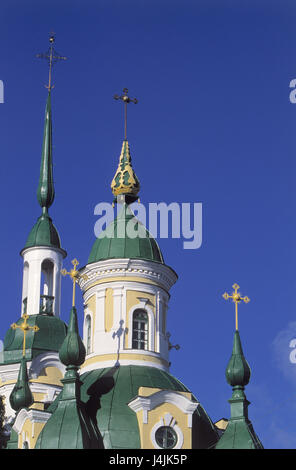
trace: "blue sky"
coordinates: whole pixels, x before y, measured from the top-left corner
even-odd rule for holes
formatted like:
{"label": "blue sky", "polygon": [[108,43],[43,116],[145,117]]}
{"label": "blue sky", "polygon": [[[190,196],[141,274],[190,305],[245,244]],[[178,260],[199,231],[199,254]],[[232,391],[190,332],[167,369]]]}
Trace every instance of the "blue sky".
{"label": "blue sky", "polygon": [[[49,2],[4,0],[1,5],[0,32],[0,79],[4,82],[5,101],[0,107],[1,139],[0,143],[1,169],[0,197],[2,226],[1,235],[2,293],[1,338],[20,314],[22,274],[22,261],[19,253],[40,212],[36,196],[38,182],[46,98],[47,64],[34,56],[48,49],[48,32],[56,32],[56,50],[69,59],[54,68],[53,113],[54,166],[56,198],[50,212],[68,255],[65,266],[76,256],[85,265],[94,240],[94,208],[100,201],[112,201],[110,183],[117,167],[123,136],[123,108],[112,96],[127,87],[140,103],[129,108],[128,135],[135,171],[141,181],[141,202],[203,202],[203,244],[198,250],[184,250],[182,241],[177,239],[159,240],[166,262],[180,275],[177,284],[172,288],[168,323],[172,343],[180,343],[181,349],[171,353],[171,372],[193,391],[214,421],[229,416],[231,389],[223,376],[231,352],[234,327],[234,307],[221,296],[235,281],[240,285],[242,294],[250,297],[251,303],[239,307],[239,325],[244,351],[252,370],[251,381],[245,391],[250,402],[249,413],[255,429],[266,448],[295,448],[296,365],[289,362],[289,340],[296,338],[295,265],[295,143],[296,105],[289,101],[289,82],[296,77],[295,34],[296,5],[291,1],[216,1],[164,0],[54,1]],[[71,298],[70,280],[63,280],[62,319],[68,321]]]}

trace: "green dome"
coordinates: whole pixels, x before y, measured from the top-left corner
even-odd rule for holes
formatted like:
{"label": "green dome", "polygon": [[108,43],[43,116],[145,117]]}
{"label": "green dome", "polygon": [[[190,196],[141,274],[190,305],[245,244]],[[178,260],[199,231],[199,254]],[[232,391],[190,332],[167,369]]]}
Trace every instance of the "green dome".
{"label": "green dome", "polygon": [[[39,314],[37,315],[30,315],[28,319],[28,325],[31,327],[36,325],[40,328],[36,333],[31,330],[28,330],[26,336],[26,359],[30,360],[42,353],[46,351],[59,351],[60,348],[67,334],[67,327],[65,323],[57,317]],[[13,329],[9,327],[4,340],[4,363],[13,363],[18,362],[22,359],[23,337],[23,331],[19,328]],[[16,322],[17,326],[24,322],[22,317]]]}
{"label": "green dome", "polygon": [[26,241],[25,248],[33,247],[38,246],[47,246],[57,248],[61,248],[61,244],[59,235],[56,228],[52,222],[52,220],[47,213],[43,213],[38,219],[36,223],[33,227]]}
{"label": "green dome", "polygon": [[[130,365],[110,368],[98,369],[80,375],[81,385],[81,401],[85,403],[88,414],[92,421],[96,421],[106,449],[133,449],[140,448],[140,436],[136,413],[129,408],[128,403],[138,395],[139,387],[143,386],[175,391],[190,392],[185,386],[170,374],[166,372],[153,367]],[[193,416],[193,448],[206,448],[214,445],[218,439],[215,427],[200,404]],[[59,401],[60,395],[46,411],[54,413]]]}
{"label": "green dome", "polygon": [[227,366],[225,374],[228,383],[232,386],[241,386],[243,387],[249,383],[251,373],[249,365],[246,360],[243,353],[241,342],[238,330],[236,330],[234,336],[233,345],[233,349],[231,357]]}
{"label": "green dome", "polygon": [[32,405],[34,401],[33,395],[30,389],[26,363],[25,357],[22,357],[17,381],[10,395],[9,399],[11,407],[16,411],[18,411],[24,407],[28,407]]}
{"label": "green dome", "polygon": [[[96,240],[92,248],[88,261],[88,263],[92,263],[106,259],[125,258],[149,260],[157,262],[164,263],[164,260],[160,249],[156,241],[147,230],[140,221],[136,221],[135,230],[139,231],[141,236],[136,236],[135,238],[131,238],[128,234],[127,224],[135,217],[129,206],[124,205],[123,209],[110,225],[104,230]],[[129,227],[133,226],[130,222]]]}
{"label": "green dome", "polygon": [[62,363],[67,366],[72,365],[76,366],[80,366],[84,362],[86,353],[84,345],[81,339],[78,330],[77,309],[73,306],[71,310],[70,321],[68,327],[67,335],[63,342],[61,347],[59,351],[59,356]]}

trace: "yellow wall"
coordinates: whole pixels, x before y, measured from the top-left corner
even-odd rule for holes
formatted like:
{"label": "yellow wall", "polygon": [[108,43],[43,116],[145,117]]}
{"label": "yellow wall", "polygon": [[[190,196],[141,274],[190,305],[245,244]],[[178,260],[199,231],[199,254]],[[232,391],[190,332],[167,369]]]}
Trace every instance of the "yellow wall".
{"label": "yellow wall", "polygon": [[[192,449],[192,428],[188,428],[188,415],[182,412],[177,406],[170,403],[163,403],[148,412],[148,420],[147,424],[143,424],[143,410],[137,411],[137,416],[141,441],[141,449],[156,449],[151,439],[151,432],[153,427],[162,419],[164,419],[167,413],[171,414],[177,425],[181,429],[183,436],[183,442],[182,449]],[[161,390],[162,389],[157,389],[145,387],[140,387],[138,394],[140,396],[149,396]],[[188,392],[178,392],[191,400],[193,396]]]}
{"label": "yellow wall", "polygon": [[110,331],[113,325],[114,310],[113,303],[113,289],[109,288],[107,288],[105,292],[105,331],[108,332]]}
{"label": "yellow wall", "polygon": [[40,383],[62,386],[61,380],[63,376],[62,372],[56,367],[52,366],[45,368],[41,370],[37,379],[34,379],[29,382],[33,382]]}
{"label": "yellow wall", "polygon": [[26,419],[22,429],[19,434],[18,444],[18,448],[21,449],[23,448],[23,442],[26,440],[29,444],[29,448],[32,449],[34,448],[39,435],[45,424],[45,422],[43,423],[38,422],[34,423],[33,423],[28,419]]}

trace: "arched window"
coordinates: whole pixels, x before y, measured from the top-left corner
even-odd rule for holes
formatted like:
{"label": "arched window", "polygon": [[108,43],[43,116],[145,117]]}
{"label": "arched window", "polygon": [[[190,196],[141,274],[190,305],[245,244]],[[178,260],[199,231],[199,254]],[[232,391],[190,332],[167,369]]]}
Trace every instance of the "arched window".
{"label": "arched window", "polygon": [[141,309],[136,309],[133,314],[133,321],[132,344],[132,348],[135,349],[148,350],[148,316],[146,311]]}
{"label": "arched window", "polygon": [[44,260],[41,266],[41,275],[40,308],[40,313],[53,314],[53,303],[54,299],[53,294],[53,276],[54,266],[52,261],[48,260]]}
{"label": "arched window", "polygon": [[86,318],[85,322],[86,334],[86,354],[90,354],[91,352],[91,319],[90,315],[87,315]]}

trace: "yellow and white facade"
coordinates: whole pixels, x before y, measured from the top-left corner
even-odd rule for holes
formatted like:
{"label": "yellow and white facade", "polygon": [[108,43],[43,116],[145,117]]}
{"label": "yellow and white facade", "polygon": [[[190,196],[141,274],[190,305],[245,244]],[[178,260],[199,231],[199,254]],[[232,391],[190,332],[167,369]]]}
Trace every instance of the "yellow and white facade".
{"label": "yellow and white facade", "polygon": [[[169,369],[169,342],[166,329],[166,320],[169,298],[169,290],[177,279],[176,273],[166,265],[147,260],[133,259],[109,259],[87,265],[81,272],[80,284],[83,294],[85,308],[84,319],[83,337],[87,353],[86,360],[82,367],[82,373],[97,368],[112,367],[116,362],[122,365],[139,365],[156,367],[165,370]],[[134,318],[140,311],[146,316],[147,322],[144,341],[142,347],[135,347],[134,337],[135,331]]]}

